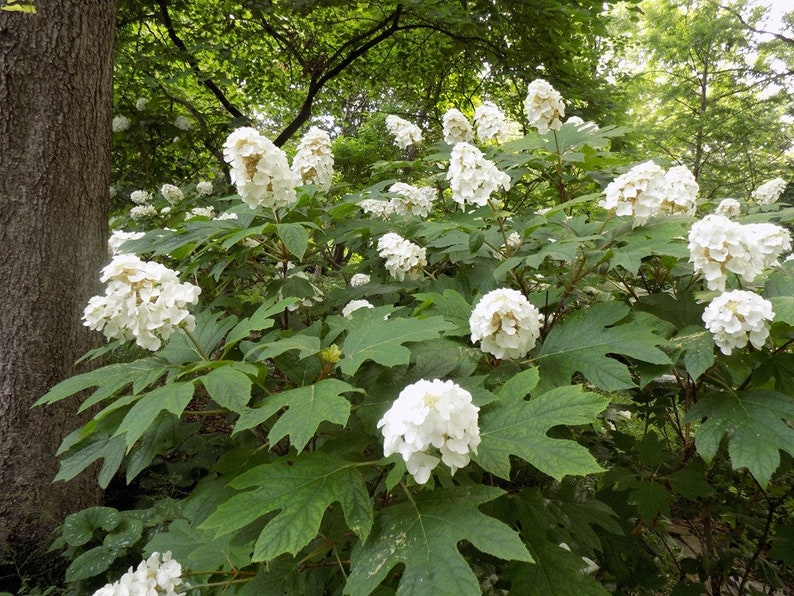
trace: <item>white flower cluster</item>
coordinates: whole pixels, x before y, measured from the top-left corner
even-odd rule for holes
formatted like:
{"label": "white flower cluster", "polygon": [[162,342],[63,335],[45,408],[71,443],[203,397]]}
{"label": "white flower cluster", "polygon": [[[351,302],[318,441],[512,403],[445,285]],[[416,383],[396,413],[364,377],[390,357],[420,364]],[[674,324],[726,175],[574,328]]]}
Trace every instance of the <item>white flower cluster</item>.
{"label": "white flower cluster", "polygon": [[715,211],[716,214],[725,216],[726,217],[738,217],[741,213],[741,205],[738,200],[730,198],[722,199]]}
{"label": "white flower cluster", "polygon": [[561,95],[553,86],[543,79],[538,79],[529,84],[527,96],[524,103],[524,110],[531,126],[535,127],[540,134],[546,134],[549,129],[560,130],[562,123],[561,119],[565,116],[565,105]]}
{"label": "white flower cluster", "polygon": [[121,250],[121,246],[128,240],[138,239],[146,235],[142,232],[128,232],[121,230],[114,230],[111,234],[108,240],[108,251],[110,257],[126,252]]}
{"label": "white flower cluster", "polygon": [[174,126],[182,131],[186,131],[190,129],[192,125],[191,121],[186,117],[182,115],[178,115],[174,121]]}
{"label": "white flower cluster", "polygon": [[451,146],[459,142],[466,142],[468,143],[473,141],[473,131],[470,123],[464,114],[455,108],[451,108],[443,115],[443,134],[445,142]]}
{"label": "white flower cluster", "polygon": [[191,332],[195,327],[195,319],[187,310],[187,304],[196,304],[201,291],[199,287],[189,283],[180,283],[176,272],[159,263],[143,261],[139,257],[129,254],[119,254],[102,271],[101,281],[107,282],[105,295],[91,297],[83,313],[84,324],[93,330],[102,331],[107,338],[134,339],[139,346],[152,351],[159,349],[163,340],[167,340],[177,327],[183,326]]}
{"label": "white flower cluster", "polygon": [[481,341],[481,350],[498,358],[522,358],[533,348],[540,335],[540,314],[537,308],[528,301],[526,297],[517,290],[509,289],[496,289],[484,295],[475,307],[469,321],[472,342]]}
{"label": "white flower cluster", "polygon": [[342,310],[342,315],[346,318],[351,318],[352,313],[362,308],[366,308],[371,309],[375,307],[367,300],[351,300]]}
{"label": "white flower cluster", "polygon": [[229,212],[225,212],[214,217],[214,220],[218,221],[222,221],[227,220],[234,221],[238,220],[238,215],[235,213]]}
{"label": "white flower cluster", "polygon": [[174,185],[170,184],[165,184],[160,188],[160,192],[166,200],[170,205],[175,206],[182,202],[184,196],[180,188]]}
{"label": "white flower cluster", "polygon": [[606,209],[613,211],[618,215],[634,215],[634,226],[644,225],[650,217],[666,213],[680,213],[691,215],[695,213],[698,186],[691,172],[684,166],[676,166],[666,171],[651,160],[633,167],[627,172],[619,176],[605,188],[605,197],[599,204]]}
{"label": "white flower cluster", "polygon": [[191,209],[186,215],[186,219],[192,219],[196,217],[205,217],[211,219],[215,218],[216,212],[212,206],[208,206],[204,207],[196,207]]}
{"label": "white flower cluster", "polygon": [[585,131],[589,131],[593,132],[599,130],[599,126],[595,122],[589,121],[584,121],[581,117],[577,116],[570,116],[565,122],[565,124],[570,124],[576,126],[577,130],[584,132]]}
{"label": "white flower cluster", "polygon": [[196,186],[196,191],[199,196],[208,196],[212,194],[213,190],[213,185],[211,181],[199,181]]}
{"label": "white flower cluster", "polygon": [[148,104],[148,99],[143,97],[139,97],[141,98],[138,98],[135,105],[136,105],[136,109],[139,111],[144,111],[146,108]]}
{"label": "white flower cluster", "polygon": [[285,153],[268,139],[249,126],[234,130],[227,138],[224,145],[224,160],[231,165],[230,177],[243,201],[252,209],[262,207],[274,209],[287,206],[295,202],[297,198],[295,187],[300,184],[300,180],[290,169]]}
{"label": "white flower cluster", "polygon": [[402,182],[398,182],[389,187],[389,192],[397,195],[390,200],[392,211],[398,215],[407,216],[412,216],[427,217],[437,196],[437,189],[428,186],[422,187],[416,187]]}
{"label": "white flower cluster", "polygon": [[127,117],[123,115],[117,115],[112,120],[112,132],[116,133],[126,131],[131,125],[131,120]]}
{"label": "white flower cluster", "polygon": [[719,347],[723,354],[730,355],[733,349],[745,347],[749,341],[753,346],[759,349],[763,347],[769,335],[769,323],[775,318],[771,303],[754,292],[743,290],[734,290],[722,294],[714,299],[706,308],[702,316],[706,328],[712,333],[715,343]]}
{"label": "white flower cluster", "polygon": [[390,201],[379,200],[370,198],[362,200],[358,204],[364,212],[381,219],[388,219],[395,213],[394,204]]}
{"label": "white flower cluster", "polygon": [[[408,470],[418,484],[426,484],[432,471],[441,461],[449,467],[452,474],[469,463],[471,451],[476,454],[480,439],[478,423],[478,407],[473,405],[470,393],[452,381],[433,380],[429,381],[423,379],[404,388],[377,425],[384,437],[384,455],[387,457],[394,453],[400,453]],[[430,453],[431,447],[437,450],[441,458]]]}
{"label": "white flower cluster", "polygon": [[506,119],[504,114],[498,106],[492,102],[487,101],[475,109],[474,118],[478,138],[483,142],[494,140],[499,143],[504,142],[507,138],[509,133]]}
{"label": "white flower cluster", "polygon": [[417,279],[421,276],[423,268],[427,265],[426,256],[426,249],[410,242],[395,233],[387,233],[378,240],[378,252],[380,257],[386,259],[385,266],[393,278],[403,282],[406,276],[410,279]]}
{"label": "white flower cluster", "polygon": [[331,186],[334,169],[334,159],[331,149],[331,140],[329,134],[317,127],[311,127],[307,133],[302,137],[292,163],[292,171],[306,184],[313,184],[323,191],[328,191]]}
{"label": "white flower cluster", "polygon": [[506,243],[506,248],[512,249],[514,250],[522,246],[523,241],[521,235],[517,232],[513,231],[507,236]]}
{"label": "white flower cluster", "polygon": [[773,203],[777,201],[787,186],[787,182],[778,176],[762,185],[753,191],[751,195],[758,205],[765,205]]}
{"label": "white flower cluster", "polygon": [[369,283],[371,279],[370,275],[362,273],[356,273],[351,277],[350,282],[350,287],[360,287]]}
{"label": "white flower cluster", "polygon": [[500,187],[509,191],[511,183],[510,178],[506,173],[500,171],[493,162],[489,161],[478,148],[468,143],[462,142],[456,144],[453,148],[450,159],[450,165],[447,175],[452,193],[453,200],[464,208],[468,204],[483,206],[487,204],[491,194]]}
{"label": "white flower cluster", "polygon": [[157,209],[154,205],[148,204],[141,204],[133,207],[130,211],[130,217],[135,220],[142,219],[146,217],[151,217],[157,215]]}
{"label": "white flower cluster", "polygon": [[778,225],[766,223],[742,225],[721,215],[712,214],[693,224],[688,237],[689,242],[690,260],[693,264],[695,272],[702,272],[706,280],[707,287],[712,290],[724,291],[728,273],[734,273],[740,276],[747,282],[753,282],[764,269],[774,264],[782,253],[791,249],[791,237],[788,231]]}
{"label": "white flower cluster", "polygon": [[152,194],[144,190],[134,190],[130,195],[130,200],[134,203],[138,205],[142,205],[149,204],[152,198]]}
{"label": "white flower cluster", "polygon": [[111,584],[107,584],[95,592],[92,596],[183,596],[186,592],[176,592],[177,587],[182,584],[182,568],[180,563],[172,559],[170,550],[162,555],[162,562],[158,552],[153,552],[149,558],[139,564],[134,571],[132,566],[119,580]]}
{"label": "white flower cluster", "polygon": [[405,149],[412,145],[421,143],[422,139],[422,132],[419,127],[408,121],[395,115],[389,115],[386,119],[386,126],[388,130],[395,138],[395,143],[400,149]]}

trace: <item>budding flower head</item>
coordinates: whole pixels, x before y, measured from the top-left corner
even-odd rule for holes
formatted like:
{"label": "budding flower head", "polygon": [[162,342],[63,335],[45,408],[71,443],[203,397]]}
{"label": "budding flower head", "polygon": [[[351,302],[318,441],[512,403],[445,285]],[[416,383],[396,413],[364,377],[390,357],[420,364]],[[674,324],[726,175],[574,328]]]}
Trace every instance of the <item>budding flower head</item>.
{"label": "budding flower head", "polygon": [[560,130],[562,126],[562,119],[565,115],[565,105],[561,95],[553,86],[543,79],[538,79],[529,84],[528,91],[524,104],[524,110],[530,124],[537,129],[540,134],[546,134],[549,129]]}

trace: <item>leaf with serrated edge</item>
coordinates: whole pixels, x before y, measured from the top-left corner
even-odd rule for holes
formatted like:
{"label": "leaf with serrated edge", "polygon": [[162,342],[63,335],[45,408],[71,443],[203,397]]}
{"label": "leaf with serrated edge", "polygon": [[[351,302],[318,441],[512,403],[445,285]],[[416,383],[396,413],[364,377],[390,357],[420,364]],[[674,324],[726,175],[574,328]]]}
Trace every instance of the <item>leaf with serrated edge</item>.
{"label": "leaf with serrated edge", "polygon": [[579,370],[591,383],[608,392],[635,387],[626,365],[608,356],[608,354],[619,354],[653,364],[671,364],[668,356],[655,346],[666,341],[635,321],[617,325],[630,311],[625,304],[614,302],[596,303],[585,312],[576,312],[560,323],[555,325],[544,341],[535,360],[540,365],[540,383],[544,390],[569,384],[574,373]]}
{"label": "leaf with serrated edge", "polygon": [[437,338],[441,332],[453,328],[452,324],[447,322],[440,315],[423,319],[407,318],[392,318],[384,321],[384,313],[392,309],[375,308],[373,309],[360,309],[364,311],[356,319],[356,327],[350,330],[343,344],[344,357],[340,362],[340,368],[344,374],[353,375],[365,360],[371,360],[385,366],[392,366],[409,363],[412,352],[402,344]]}
{"label": "leaf with serrated edge", "polygon": [[131,449],[136,442],[150,426],[161,411],[167,411],[179,417],[192,399],[194,387],[192,383],[172,383],[156,389],[142,396],[130,409],[114,434],[115,437],[124,434],[127,451]]}
{"label": "leaf with serrated edge", "polygon": [[254,487],[254,489],[234,496],[227,500],[201,525],[199,529],[216,529],[219,536],[233,532],[274,511],[280,511],[267,524],[257,539],[253,556],[254,561],[270,560],[285,552],[296,554],[317,535],[324,514],[328,506],[339,501],[349,528],[364,541],[368,535],[372,525],[372,503],[356,465],[319,452],[300,455],[292,461],[281,461],[254,467],[234,479],[230,484],[233,488],[242,489]]}
{"label": "leaf with serrated edge", "polygon": [[541,471],[558,480],[567,475],[582,475],[603,471],[589,452],[575,441],[562,439],[553,439],[547,436],[549,429],[558,425],[577,425],[593,423],[597,414],[608,405],[609,400],[593,393],[583,391],[580,386],[568,386],[555,389],[529,401],[504,401],[496,403],[483,412],[480,417],[480,429],[481,443],[473,459],[486,470],[502,478],[510,479],[510,455],[515,455],[529,462]]}
{"label": "leaf with serrated edge", "polygon": [[505,494],[501,489],[485,486],[465,486],[421,492],[409,500],[388,507],[379,512],[372,533],[368,539],[355,547],[351,557],[351,568],[344,594],[369,594],[383,581],[393,567],[399,564],[405,564],[397,594],[453,594],[457,596],[480,594],[480,584],[465,559],[458,550],[458,543],[464,539],[481,551],[500,558],[509,560],[532,561],[531,556],[515,531],[503,523],[480,512],[478,506]]}
{"label": "leaf with serrated edge", "polygon": [[224,366],[212,370],[200,379],[212,399],[220,406],[236,413],[242,412],[251,397],[252,380],[248,375],[231,366]]}
{"label": "leaf with serrated edge", "polygon": [[780,462],[780,449],[794,456],[794,430],[783,421],[794,419],[794,398],[777,392],[762,390],[753,390],[739,393],[712,393],[701,398],[685,417],[684,422],[692,422],[705,418],[705,422],[697,429],[695,442],[698,452],[707,463],[712,460],[724,435],[732,430],[728,440],[728,452],[734,469],[745,467],[764,489]]}

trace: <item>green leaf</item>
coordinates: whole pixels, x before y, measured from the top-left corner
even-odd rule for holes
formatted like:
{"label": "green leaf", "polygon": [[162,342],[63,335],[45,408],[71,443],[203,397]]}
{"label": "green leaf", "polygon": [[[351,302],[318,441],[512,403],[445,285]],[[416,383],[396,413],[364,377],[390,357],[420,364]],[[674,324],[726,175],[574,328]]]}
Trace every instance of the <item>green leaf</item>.
{"label": "green leaf", "polygon": [[518,456],[559,481],[566,475],[582,475],[603,471],[589,452],[575,441],[549,438],[546,433],[553,427],[559,425],[581,425],[595,422],[596,416],[608,405],[609,400],[593,393],[583,391],[580,386],[564,386],[527,401],[514,400],[497,402],[481,413],[480,426],[481,443],[473,459],[486,470],[502,478],[510,479],[510,455]]}
{"label": "green leaf", "polygon": [[183,428],[178,419],[167,413],[160,413],[143,435],[139,444],[129,455],[126,468],[126,481],[128,485],[142,471],[148,467],[157,455],[165,455],[176,443]]}
{"label": "green leaf", "polygon": [[112,550],[117,551],[128,548],[135,544],[142,537],[143,527],[143,523],[133,517],[127,516],[122,518],[121,522],[113,530],[106,535],[103,541],[103,546]]}
{"label": "green leaf", "polygon": [[631,493],[629,498],[630,502],[636,504],[639,515],[641,519],[645,524],[650,525],[659,514],[666,516],[670,516],[670,503],[673,499],[673,495],[668,492],[665,487],[656,482],[645,480],[639,480]]}
{"label": "green leaf", "polygon": [[787,323],[789,325],[794,326],[794,296],[776,296],[769,299],[772,304],[774,315],[774,321]]}
{"label": "green leaf", "polygon": [[510,560],[531,561],[531,556],[515,531],[503,523],[480,512],[478,506],[505,494],[501,489],[487,486],[466,486],[420,492],[411,499],[386,507],[378,513],[372,533],[368,539],[355,547],[351,557],[351,569],[345,589],[346,594],[370,594],[397,564],[405,564],[397,594],[434,594],[477,595],[481,593],[477,578],[458,549],[458,543],[464,539],[481,551],[500,558]]}
{"label": "green leaf", "polygon": [[299,262],[302,259],[308,247],[309,235],[307,231],[302,225],[295,223],[283,223],[276,226],[279,237],[286,247],[289,252],[296,257]]}
{"label": "green leaf", "polygon": [[291,297],[280,300],[275,297],[270,297],[256,311],[252,316],[239,322],[228,334],[224,348],[227,349],[235,343],[245,338],[253,331],[268,329],[274,325],[275,321],[273,317],[282,312],[289,306],[299,301],[299,298]]}
{"label": "green leaf", "polygon": [[179,417],[192,399],[194,388],[193,383],[178,383],[169,384],[158,388],[142,396],[131,408],[114,434],[115,437],[125,434],[125,442],[128,452],[143,434],[147,430],[162,411],[167,411]]}
{"label": "green leaf", "polygon": [[[223,317],[222,313],[206,310],[199,313],[196,317],[196,328],[193,335],[205,355],[211,355],[217,345],[237,322],[235,316]],[[160,356],[171,364],[184,364],[197,361],[204,358],[197,351],[195,347],[187,338],[184,333],[180,332],[172,335],[167,345],[160,352]]]}
{"label": "green leaf", "polygon": [[772,543],[772,547],[768,553],[769,557],[782,561],[787,565],[794,566],[794,526],[788,525],[777,525],[775,532],[775,537]]}
{"label": "green leaf", "polygon": [[122,463],[126,450],[124,441],[122,437],[113,437],[106,435],[101,435],[94,438],[84,445],[80,445],[68,450],[61,460],[59,470],[53,481],[67,481],[72,479],[98,459],[104,459],[103,465],[98,476],[98,483],[102,489],[107,487]]}
{"label": "green leaf", "polygon": [[723,436],[728,435],[728,452],[734,470],[745,467],[764,489],[780,462],[780,449],[794,456],[794,429],[785,422],[794,418],[794,398],[777,392],[762,390],[753,390],[739,393],[710,393],[701,398],[684,418],[684,422],[695,422],[705,417],[705,421],[697,430],[695,440],[697,451],[709,463],[716,453]]}
{"label": "green leaf", "polygon": [[577,596],[608,596],[609,592],[594,578],[583,573],[586,564],[582,557],[546,540],[534,538],[529,540],[528,548],[535,562],[531,564],[523,563],[512,563],[507,566],[506,575],[511,579],[510,596],[545,596],[554,595]]}
{"label": "green leaf", "polygon": [[635,387],[626,365],[608,355],[617,354],[653,364],[670,364],[669,357],[656,346],[666,340],[655,335],[644,326],[635,321],[618,324],[629,313],[629,307],[619,302],[602,302],[594,305],[586,311],[577,311],[555,326],[544,341],[535,359],[540,367],[540,384],[543,390],[570,384],[573,373],[580,372],[592,383],[603,390],[613,391]]}
{"label": "green leaf", "polygon": [[71,377],[57,384],[34,403],[34,407],[46,404],[52,404],[91,387],[102,386],[106,384],[119,388],[128,383],[125,374],[128,364],[121,363],[107,366],[85,373]]}
{"label": "green leaf", "polygon": [[472,307],[460,293],[452,289],[445,289],[443,294],[435,293],[419,293],[414,295],[415,299],[432,304],[433,312],[437,312],[444,315],[445,319],[453,323],[455,327],[447,331],[447,335],[470,335],[470,330],[469,321],[472,311]]}
{"label": "green leaf", "polygon": [[229,485],[237,489],[253,488],[253,490],[236,495],[225,501],[199,528],[216,529],[219,537],[235,531],[275,511],[279,511],[267,524],[256,542],[253,561],[271,560],[284,552],[296,554],[317,536],[324,513],[333,502],[340,502],[348,527],[363,540],[368,536],[372,523],[372,503],[356,465],[319,452],[300,455],[293,460],[257,466],[235,478]]}
{"label": "green leaf", "polygon": [[117,557],[118,552],[103,545],[91,549],[81,554],[74,559],[68,568],[66,572],[65,578],[67,582],[73,582],[97,576],[107,570]]}
{"label": "green leaf", "polygon": [[685,352],[684,363],[687,372],[693,379],[697,379],[714,364],[715,359],[714,350],[714,341],[711,333],[702,326],[687,326],[679,331],[669,342],[675,348],[681,349]]}
{"label": "green leaf", "polygon": [[252,381],[248,375],[237,369],[233,364],[214,369],[200,379],[212,399],[220,406],[236,413],[242,412],[247,405],[251,397]]}
{"label": "green leaf", "polygon": [[540,379],[537,367],[533,367],[512,376],[502,387],[499,393],[500,398],[504,400],[523,400],[537,385]]}
{"label": "green leaf", "polygon": [[78,547],[86,544],[94,537],[94,533],[99,529],[109,532],[118,526],[122,519],[119,511],[113,508],[97,506],[88,508],[72,514],[68,515],[64,521],[62,533],[64,539],[69,546]]}
{"label": "green leaf", "polygon": [[403,344],[437,338],[441,332],[453,327],[440,316],[435,316],[422,319],[410,318],[391,318],[384,321],[384,314],[390,311],[392,307],[384,308],[377,308],[370,309],[361,309],[362,314],[354,320],[356,326],[349,331],[342,348],[344,356],[340,363],[340,368],[344,374],[353,375],[367,359],[389,367],[409,363],[411,352]]}
{"label": "green leaf", "polygon": [[300,452],[314,435],[321,422],[327,421],[344,426],[349,416],[351,403],[340,394],[360,390],[342,381],[335,379],[324,379],[315,384],[282,392],[269,396],[260,407],[244,409],[234,429],[234,433],[251,428],[266,421],[282,408],[288,408],[279,418],[270,430],[269,439],[272,445],[289,434],[291,444]]}

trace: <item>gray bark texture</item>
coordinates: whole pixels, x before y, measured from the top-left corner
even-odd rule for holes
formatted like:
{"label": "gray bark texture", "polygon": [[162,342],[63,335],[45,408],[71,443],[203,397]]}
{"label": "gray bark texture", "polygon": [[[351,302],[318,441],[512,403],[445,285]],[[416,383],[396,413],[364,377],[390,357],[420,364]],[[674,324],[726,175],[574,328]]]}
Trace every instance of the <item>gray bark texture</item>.
{"label": "gray bark texture", "polygon": [[99,271],[108,259],[106,246],[109,196],[113,53],[116,0],[36,0],[37,15],[0,11],[0,566],[13,564],[31,577],[52,567],[43,554],[53,540],[53,531],[68,513],[97,503],[96,481],[87,474],[67,483],[51,483],[58,468],[55,453],[63,437],[75,427],[76,401],[31,409],[31,405],[55,384],[78,371],[73,362],[97,343],[97,335],[81,325],[81,313],[89,297],[99,290]]}

